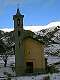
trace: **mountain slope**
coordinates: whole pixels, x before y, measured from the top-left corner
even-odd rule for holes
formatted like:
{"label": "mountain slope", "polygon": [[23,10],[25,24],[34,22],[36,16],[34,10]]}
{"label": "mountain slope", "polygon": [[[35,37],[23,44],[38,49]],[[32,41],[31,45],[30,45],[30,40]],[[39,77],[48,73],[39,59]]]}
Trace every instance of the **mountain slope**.
{"label": "mountain slope", "polygon": [[[42,29],[42,30],[35,33],[37,35],[32,36],[38,39],[39,40],[43,40],[45,43],[45,47],[44,52],[47,54],[56,55],[60,55],[60,26],[56,26],[58,27],[55,27],[47,29]],[[1,50],[0,54],[2,52],[1,49],[5,49],[2,51],[4,52],[8,51],[10,53],[14,52],[14,45],[15,47],[14,38],[14,31],[9,32],[5,32],[4,34],[4,32],[0,30],[0,52]]]}
{"label": "mountain slope", "polygon": [[53,29],[44,29],[36,33],[38,38],[39,40],[39,38],[44,40],[42,41],[45,41],[45,48],[44,52],[47,54],[56,55],[60,55],[60,26],[56,26],[58,27],[54,27]]}

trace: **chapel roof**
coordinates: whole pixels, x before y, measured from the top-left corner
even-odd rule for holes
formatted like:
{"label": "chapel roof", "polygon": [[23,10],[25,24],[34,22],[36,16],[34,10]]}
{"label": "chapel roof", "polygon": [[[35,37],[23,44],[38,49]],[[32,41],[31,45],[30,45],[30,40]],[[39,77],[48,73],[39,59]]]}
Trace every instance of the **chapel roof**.
{"label": "chapel roof", "polygon": [[33,32],[28,30],[24,30],[22,34],[23,35],[22,40],[29,38],[30,38],[40,43],[45,44],[43,40],[37,38],[37,35]]}

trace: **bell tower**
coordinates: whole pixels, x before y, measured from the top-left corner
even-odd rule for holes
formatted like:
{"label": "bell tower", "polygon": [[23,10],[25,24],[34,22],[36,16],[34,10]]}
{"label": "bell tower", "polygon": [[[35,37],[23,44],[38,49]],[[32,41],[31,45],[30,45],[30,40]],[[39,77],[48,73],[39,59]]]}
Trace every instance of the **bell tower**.
{"label": "bell tower", "polygon": [[25,68],[24,63],[24,57],[23,46],[22,41],[21,37],[22,39],[23,29],[23,19],[24,15],[20,15],[22,14],[20,12],[18,8],[16,13],[17,14],[13,16],[14,24],[14,31],[15,45],[15,67],[16,75],[20,75],[24,73],[24,66]]}
{"label": "bell tower", "polygon": [[23,30],[23,19],[24,15],[21,15],[20,10],[19,12],[19,8],[18,8],[16,13],[17,14],[13,16],[14,24],[14,29],[18,28],[20,31]]}

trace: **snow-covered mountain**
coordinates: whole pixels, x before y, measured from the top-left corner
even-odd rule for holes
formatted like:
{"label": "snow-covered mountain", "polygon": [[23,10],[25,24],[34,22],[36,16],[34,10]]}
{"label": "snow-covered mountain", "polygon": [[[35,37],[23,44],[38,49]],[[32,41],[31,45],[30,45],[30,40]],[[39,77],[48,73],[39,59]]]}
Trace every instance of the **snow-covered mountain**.
{"label": "snow-covered mountain", "polygon": [[8,32],[4,33],[6,32],[0,30],[0,54],[3,54],[8,52],[8,54],[15,52],[13,50],[14,45],[15,45],[14,41],[13,30],[12,32]]}
{"label": "snow-covered mountain", "polygon": [[44,40],[46,45],[45,48],[44,52],[45,50],[45,53],[49,54],[48,53],[52,55],[52,54],[56,55],[60,55],[60,26],[55,26],[57,27],[52,27],[48,29],[43,29],[37,32],[36,33],[38,37],[39,38]]}
{"label": "snow-covered mountain", "polygon": [[[36,36],[35,35],[32,37],[36,37],[39,41],[40,39],[43,40],[45,43],[45,47],[44,51],[46,54],[50,53],[48,54],[60,55],[60,26],[55,26],[45,29],[43,29],[37,32],[35,32]],[[8,47],[9,51],[11,47],[15,45],[14,40],[14,32],[13,31],[9,32],[0,31],[0,51],[2,47],[4,49],[6,50]],[[4,47],[3,45],[4,43]]]}

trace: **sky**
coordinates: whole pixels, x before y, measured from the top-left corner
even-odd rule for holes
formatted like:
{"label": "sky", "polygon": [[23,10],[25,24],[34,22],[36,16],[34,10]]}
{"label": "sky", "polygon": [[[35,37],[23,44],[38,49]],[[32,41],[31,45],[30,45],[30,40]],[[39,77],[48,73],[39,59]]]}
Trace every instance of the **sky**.
{"label": "sky", "polygon": [[0,0],[0,29],[5,29],[7,32],[8,29],[12,30],[10,29],[14,28],[13,17],[14,14],[15,16],[17,8],[19,8],[22,15],[23,13],[24,17],[24,28],[28,29],[32,28],[36,30],[38,29],[36,28],[40,29],[38,28],[42,28],[42,25],[44,29],[46,25],[47,27],[48,24],[52,25],[49,23],[53,22],[57,22],[57,24],[60,23],[60,0]]}

